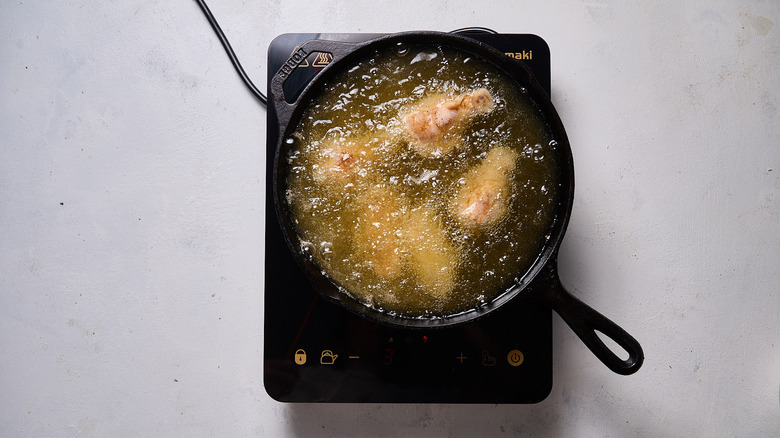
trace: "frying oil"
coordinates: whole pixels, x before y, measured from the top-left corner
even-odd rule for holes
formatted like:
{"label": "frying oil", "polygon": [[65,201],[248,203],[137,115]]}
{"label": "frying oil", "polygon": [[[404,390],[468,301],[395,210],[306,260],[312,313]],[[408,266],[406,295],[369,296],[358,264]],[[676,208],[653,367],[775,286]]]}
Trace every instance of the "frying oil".
{"label": "frying oil", "polygon": [[[331,79],[308,108],[290,140],[293,144],[288,157],[287,200],[294,217],[301,248],[343,292],[371,307],[407,317],[435,317],[458,313],[487,304],[530,269],[548,239],[558,198],[557,165],[553,140],[540,112],[522,88],[492,66],[467,54],[437,46],[400,46],[392,50],[378,52]],[[493,111],[470,118],[452,139],[454,146],[446,152],[423,156],[410,146],[402,115],[424,98],[440,95],[450,98],[481,88],[488,89],[495,105]],[[507,212],[497,224],[475,228],[464,227],[454,216],[450,205],[471,170],[480,164],[493,147],[512,148],[518,157],[508,185]]]}

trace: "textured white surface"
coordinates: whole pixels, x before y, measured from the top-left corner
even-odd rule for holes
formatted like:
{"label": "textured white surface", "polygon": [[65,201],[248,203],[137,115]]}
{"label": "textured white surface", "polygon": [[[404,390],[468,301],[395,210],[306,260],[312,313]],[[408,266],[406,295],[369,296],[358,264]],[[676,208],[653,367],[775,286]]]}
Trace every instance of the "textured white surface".
{"label": "textured white surface", "polygon": [[265,90],[265,49],[276,35],[287,32],[382,32],[486,26],[505,33],[537,33],[551,46],[553,98],[570,135],[576,164],[577,188],[572,221],[560,256],[561,274],[569,290],[630,331],[645,347],[646,365],[635,375],[623,378],[606,370],[556,316],[554,388],[547,400],[532,406],[367,405],[281,405],[265,395],[261,377],[265,112],[245,89],[194,1],[171,2],[134,0],[122,2],[0,1],[0,436],[587,436],[780,436],[780,122],[780,5],[775,1],[592,2],[442,1],[305,2],[212,0],[211,7],[251,76]]}

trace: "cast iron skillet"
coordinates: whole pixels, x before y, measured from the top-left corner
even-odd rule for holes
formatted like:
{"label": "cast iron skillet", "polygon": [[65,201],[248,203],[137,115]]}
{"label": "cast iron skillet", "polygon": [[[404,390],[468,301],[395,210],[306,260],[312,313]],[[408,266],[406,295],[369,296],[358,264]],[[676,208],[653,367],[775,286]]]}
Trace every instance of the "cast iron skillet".
{"label": "cast iron skillet", "polygon": [[[555,310],[598,358],[614,372],[625,375],[633,374],[641,367],[644,357],[641,347],[635,339],[620,327],[567,292],[561,284],[557,271],[557,253],[570,216],[574,193],[573,161],[569,143],[562,123],[549,98],[533,76],[529,68],[521,62],[510,58],[487,45],[464,36],[435,32],[409,32],[389,35],[361,43],[351,43],[321,40],[310,40],[293,53],[271,80],[271,90],[278,120],[280,134],[275,157],[273,174],[276,212],[289,247],[317,290],[326,298],[365,318],[384,324],[401,328],[428,328],[447,327],[474,321],[494,311],[512,299],[528,299],[542,302]],[[391,49],[401,44],[411,46],[420,44],[444,46],[470,54],[492,64],[524,88],[540,109],[557,144],[560,188],[555,221],[548,242],[529,271],[490,303],[478,309],[444,317],[427,319],[402,317],[385,313],[368,307],[340,291],[338,286],[323,274],[318,266],[301,252],[291,214],[285,198],[287,167],[287,152],[295,145],[294,132],[308,102],[312,101],[328,79],[372,55],[375,51]],[[310,55],[319,52],[330,53],[334,60],[318,74],[297,97],[285,96],[283,84],[296,67]],[[597,331],[612,339],[630,355],[627,359],[622,359],[609,349],[599,337]]]}

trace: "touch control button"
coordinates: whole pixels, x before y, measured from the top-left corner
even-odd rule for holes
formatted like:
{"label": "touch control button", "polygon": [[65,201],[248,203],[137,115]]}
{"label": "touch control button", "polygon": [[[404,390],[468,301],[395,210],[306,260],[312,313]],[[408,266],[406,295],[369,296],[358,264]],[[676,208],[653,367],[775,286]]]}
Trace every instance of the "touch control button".
{"label": "touch control button", "polygon": [[302,349],[298,349],[295,353],[294,360],[296,364],[300,365],[304,365],[306,362],[307,358],[305,350]]}
{"label": "touch control button", "polygon": [[320,363],[320,364],[325,365],[333,365],[338,355],[333,353],[331,350],[323,350],[321,354]]}
{"label": "touch control button", "polygon": [[508,363],[512,366],[518,366],[522,364],[524,359],[523,353],[519,350],[514,349],[516,350],[512,350],[508,353],[507,358]]}

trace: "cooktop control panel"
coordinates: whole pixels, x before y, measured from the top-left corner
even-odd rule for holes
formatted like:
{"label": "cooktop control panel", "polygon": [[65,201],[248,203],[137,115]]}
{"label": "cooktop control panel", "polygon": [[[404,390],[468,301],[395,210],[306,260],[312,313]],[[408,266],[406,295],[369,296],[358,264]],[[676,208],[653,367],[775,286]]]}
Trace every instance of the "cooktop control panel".
{"label": "cooktop control panel", "polygon": [[[269,94],[267,150],[265,281],[264,383],[268,394],[276,400],[286,402],[405,402],[428,403],[532,403],[545,399],[552,387],[552,311],[545,307],[517,298],[486,317],[465,325],[443,329],[397,329],[384,326],[357,316],[320,297],[288,250],[274,211],[272,166],[278,134],[273,98]],[[546,43],[538,36],[526,34],[499,34],[476,32],[468,35],[495,47],[508,56],[522,59],[534,72],[541,85],[550,93],[550,54]],[[320,39],[358,42],[381,36],[377,34],[312,34],[282,34],[270,44],[268,60],[269,79],[304,42],[313,39]],[[294,99],[311,79],[333,59],[326,53],[313,53],[290,73],[284,87],[286,99]]]}

